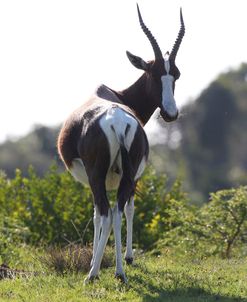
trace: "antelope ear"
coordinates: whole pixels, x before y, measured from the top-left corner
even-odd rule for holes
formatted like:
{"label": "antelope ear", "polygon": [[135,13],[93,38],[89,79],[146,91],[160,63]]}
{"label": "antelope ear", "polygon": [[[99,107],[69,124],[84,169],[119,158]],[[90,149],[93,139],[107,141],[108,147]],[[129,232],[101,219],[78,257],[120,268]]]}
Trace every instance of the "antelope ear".
{"label": "antelope ear", "polygon": [[132,54],[128,51],[126,51],[127,56],[130,61],[136,68],[141,69],[145,71],[148,71],[149,69],[149,64],[146,62],[141,58]]}

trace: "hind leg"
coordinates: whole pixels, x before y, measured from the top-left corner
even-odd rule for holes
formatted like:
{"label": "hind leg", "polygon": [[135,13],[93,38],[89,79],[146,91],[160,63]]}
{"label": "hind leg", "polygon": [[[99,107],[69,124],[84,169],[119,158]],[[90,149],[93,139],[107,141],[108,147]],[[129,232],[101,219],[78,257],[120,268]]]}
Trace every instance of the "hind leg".
{"label": "hind leg", "polygon": [[109,209],[108,216],[101,216],[101,220],[102,228],[100,237],[93,261],[91,269],[86,279],[85,278],[85,283],[99,277],[98,276],[104,252],[111,229],[112,225],[112,216],[111,209]]}
{"label": "hind leg", "polygon": [[126,204],[124,210],[126,218],[127,230],[126,250],[125,256],[125,260],[127,264],[132,264],[133,260],[132,237],[133,239],[133,226],[134,208],[134,196],[132,196],[128,202]]}
{"label": "hind leg", "polygon": [[[110,208],[106,193],[104,177],[100,177],[97,172],[89,178],[91,187],[94,197],[94,201],[96,210],[95,215],[95,230],[94,239],[93,256],[92,265],[88,276],[85,281],[85,283],[98,277],[99,272],[104,252],[109,236],[112,226],[112,212]],[[101,229],[101,235],[100,232],[100,227]]]}
{"label": "hind leg", "polygon": [[99,241],[100,237],[101,223],[100,213],[97,205],[95,205],[94,210],[94,216],[93,220],[94,224],[94,232],[93,249],[93,254],[91,262],[91,266],[92,268],[93,264],[95,257]]}

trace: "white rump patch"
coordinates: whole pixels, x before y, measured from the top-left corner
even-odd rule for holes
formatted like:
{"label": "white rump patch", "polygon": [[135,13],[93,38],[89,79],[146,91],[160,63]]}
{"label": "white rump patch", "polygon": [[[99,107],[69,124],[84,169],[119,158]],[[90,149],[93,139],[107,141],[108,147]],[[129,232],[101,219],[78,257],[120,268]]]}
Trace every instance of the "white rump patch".
{"label": "white rump patch", "polygon": [[[120,148],[120,141],[123,137],[125,146],[128,152],[129,151],[133,141],[137,129],[138,123],[131,115],[126,112],[121,108],[117,107],[112,107],[108,109],[107,113],[103,115],[99,122],[100,126],[105,134],[107,138],[109,144],[110,156],[110,164],[106,179],[106,189],[116,189],[119,185],[122,175],[122,168]],[[120,169],[119,174],[115,173],[112,168],[112,167],[116,165]]]}
{"label": "white rump patch", "polygon": [[[108,172],[106,176],[106,190],[118,188],[122,175],[122,171],[121,170],[122,166],[121,162],[120,143],[121,136],[122,138],[123,136],[125,148],[129,151],[133,141],[137,129],[138,123],[133,117],[122,109],[118,107],[113,107],[108,109],[107,113],[103,115],[99,122],[100,126],[104,132],[106,136],[109,143],[110,155],[110,164]],[[72,165],[69,170],[73,177],[78,181],[86,185],[89,185],[88,177],[83,162],[80,158],[76,158],[72,161]],[[141,162],[135,177],[135,181],[140,177],[144,170],[146,162],[145,157],[144,157]],[[117,174],[112,167],[117,166],[120,170]]]}
{"label": "white rump patch", "polygon": [[[137,129],[138,123],[133,117],[122,109],[118,107],[113,107],[108,109],[107,113],[100,118],[100,126],[104,132],[106,136],[109,143],[111,159],[110,162],[110,168],[115,160],[118,152],[120,148],[120,138],[123,137],[124,139],[124,144],[127,150],[129,151],[135,135]],[[126,132],[127,129],[127,134]]]}

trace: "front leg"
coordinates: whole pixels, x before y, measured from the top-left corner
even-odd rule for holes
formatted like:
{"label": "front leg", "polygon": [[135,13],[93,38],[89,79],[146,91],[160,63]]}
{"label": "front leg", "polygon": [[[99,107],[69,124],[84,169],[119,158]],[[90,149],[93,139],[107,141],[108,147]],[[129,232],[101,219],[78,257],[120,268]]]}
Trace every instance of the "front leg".
{"label": "front leg", "polygon": [[121,234],[121,229],[122,213],[119,209],[118,204],[114,207],[113,212],[113,225],[115,241],[116,264],[116,271],[115,275],[117,279],[118,277],[122,282],[127,283],[127,279],[124,272],[123,268],[122,259],[122,253]]}
{"label": "front leg", "polygon": [[127,228],[127,237],[126,248],[125,259],[127,264],[129,265],[133,263],[133,251],[132,247],[133,233],[133,226],[134,208],[134,196],[132,196],[128,202],[126,204],[124,210],[126,218]]}

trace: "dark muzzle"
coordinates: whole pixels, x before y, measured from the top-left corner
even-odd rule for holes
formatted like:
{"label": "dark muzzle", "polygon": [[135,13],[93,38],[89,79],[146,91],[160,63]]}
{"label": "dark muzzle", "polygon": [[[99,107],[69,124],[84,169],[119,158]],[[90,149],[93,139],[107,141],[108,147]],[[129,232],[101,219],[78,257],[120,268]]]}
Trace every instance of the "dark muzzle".
{"label": "dark muzzle", "polygon": [[171,122],[177,119],[178,117],[178,110],[177,113],[175,116],[170,116],[165,110],[161,109],[160,112],[161,117],[167,122]]}

